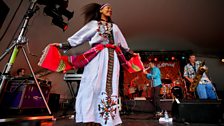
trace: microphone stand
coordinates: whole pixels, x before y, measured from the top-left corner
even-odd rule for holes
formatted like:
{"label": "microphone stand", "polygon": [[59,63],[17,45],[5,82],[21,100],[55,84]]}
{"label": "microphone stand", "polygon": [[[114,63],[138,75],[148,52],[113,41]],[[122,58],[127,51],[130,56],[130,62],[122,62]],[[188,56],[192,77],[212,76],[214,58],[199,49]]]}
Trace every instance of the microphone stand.
{"label": "microphone stand", "polygon": [[2,104],[1,101],[2,103],[3,96],[7,86],[7,81],[9,77],[10,71],[20,50],[21,48],[22,50],[29,67],[34,78],[35,82],[43,100],[46,107],[48,111],[49,115],[51,115],[52,114],[50,109],[43,94],[42,90],[40,87],[39,83],[37,79],[30,63],[27,55],[25,50],[23,46],[26,42],[26,38],[25,35],[29,21],[30,19],[33,15],[39,8],[40,7],[36,6],[37,0],[31,0],[30,6],[29,7],[24,17],[24,21],[20,32],[18,37],[14,42],[13,40],[13,44],[7,49],[6,50],[0,58],[0,62],[13,48],[13,51],[10,58],[8,63],[6,65],[3,71],[1,76],[0,91],[0,104]]}

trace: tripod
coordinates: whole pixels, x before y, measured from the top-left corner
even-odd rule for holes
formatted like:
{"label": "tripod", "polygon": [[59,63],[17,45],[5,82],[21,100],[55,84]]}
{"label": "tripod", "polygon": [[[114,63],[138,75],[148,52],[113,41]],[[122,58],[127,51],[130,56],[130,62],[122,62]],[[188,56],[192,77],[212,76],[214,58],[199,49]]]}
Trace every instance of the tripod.
{"label": "tripod", "polygon": [[49,115],[51,115],[52,114],[50,109],[43,94],[42,89],[41,89],[38,81],[35,75],[29,60],[27,56],[26,52],[23,46],[26,42],[25,31],[26,33],[27,26],[29,22],[30,19],[33,15],[39,8],[36,6],[37,0],[31,0],[30,6],[29,7],[24,17],[24,21],[20,32],[18,37],[11,46],[7,49],[6,50],[0,58],[0,62],[13,48],[13,51],[10,58],[8,63],[6,65],[2,73],[0,87],[0,105],[1,103],[3,98],[4,92],[6,89],[7,84],[8,76],[12,67],[15,62],[15,60],[21,48],[27,63],[34,78],[35,82],[43,100],[46,107],[48,111]]}

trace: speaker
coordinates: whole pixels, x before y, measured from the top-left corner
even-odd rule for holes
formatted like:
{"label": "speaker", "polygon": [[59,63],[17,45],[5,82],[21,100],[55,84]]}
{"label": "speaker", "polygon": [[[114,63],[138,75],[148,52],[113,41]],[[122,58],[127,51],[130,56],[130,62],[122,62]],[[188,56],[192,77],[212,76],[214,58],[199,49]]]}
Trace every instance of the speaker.
{"label": "speaker", "polygon": [[[3,108],[18,109],[25,109],[42,108],[46,108],[43,99],[35,82],[33,79],[15,79],[13,80],[9,80],[6,87],[6,92],[5,90],[2,104]],[[41,89],[46,101],[48,101],[50,89],[52,87],[46,84],[40,84]]]}
{"label": "speaker", "polygon": [[205,123],[216,123],[221,122],[223,113],[221,107],[221,100],[181,100],[179,101],[175,100],[173,103],[172,108],[172,112],[173,120],[177,122],[188,122]]}
{"label": "speaker", "polygon": [[50,93],[49,98],[48,104],[52,112],[57,112],[60,108],[59,102],[60,100],[60,94],[52,93]]}

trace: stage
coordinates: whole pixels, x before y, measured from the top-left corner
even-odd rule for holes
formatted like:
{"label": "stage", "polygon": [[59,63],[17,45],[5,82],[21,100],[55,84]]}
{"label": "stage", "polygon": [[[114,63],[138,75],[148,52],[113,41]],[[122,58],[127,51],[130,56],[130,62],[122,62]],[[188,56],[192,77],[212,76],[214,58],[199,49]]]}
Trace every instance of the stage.
{"label": "stage", "polygon": [[[142,113],[144,112],[139,113],[135,112],[136,113],[121,115],[122,121],[122,126],[187,126],[185,125],[194,126],[215,126],[219,125],[220,126],[224,126],[224,123],[199,123],[181,122],[159,122],[159,120],[155,118],[153,118],[153,114],[151,113]],[[23,120],[11,122],[4,123],[0,123],[0,126],[80,126],[80,125],[75,123],[75,120],[68,117],[62,118],[57,118],[56,116],[55,120],[48,120],[44,119],[40,120]]]}
{"label": "stage", "polygon": [[[159,118],[154,117],[154,108],[152,104],[152,101],[148,99],[144,100],[140,100],[140,98],[135,98],[136,100],[126,100],[122,101],[120,113],[123,122],[122,126],[182,126],[186,125],[197,126],[199,125],[204,126],[209,126],[224,125],[223,120],[223,109],[222,100],[179,100],[180,103],[173,99],[161,99],[162,110],[167,110],[170,118],[174,118],[172,122],[163,122],[159,121]],[[41,109],[21,111],[14,112],[12,111],[5,115],[5,119],[3,114],[0,117],[0,126],[77,126],[81,126],[75,123],[74,110],[70,106],[69,110],[66,108],[61,108],[60,110],[53,112],[53,115],[48,115],[46,110]],[[191,118],[185,118],[187,117],[193,117]]]}
{"label": "stage", "polygon": [[[152,113],[154,112],[154,107],[151,99],[141,100],[144,98],[140,99],[142,98],[136,98],[132,100],[124,100],[122,103],[122,107],[123,111],[134,112]],[[174,102],[174,99],[160,99],[161,103],[161,107],[163,111],[164,110],[171,111],[173,102]],[[138,100],[135,100],[136,99]]]}

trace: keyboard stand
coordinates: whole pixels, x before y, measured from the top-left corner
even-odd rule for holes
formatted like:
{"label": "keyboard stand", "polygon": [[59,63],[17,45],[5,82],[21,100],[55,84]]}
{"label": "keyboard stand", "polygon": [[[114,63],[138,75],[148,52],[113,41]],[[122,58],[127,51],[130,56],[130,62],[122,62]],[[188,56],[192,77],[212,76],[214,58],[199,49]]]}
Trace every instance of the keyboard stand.
{"label": "keyboard stand", "polygon": [[[72,107],[74,110],[75,113],[75,105],[76,97],[78,93],[78,91],[80,84],[82,74],[65,74],[64,76],[64,80],[65,80],[70,92],[71,96],[71,100],[69,100],[68,107],[67,105],[63,112],[61,116],[58,117],[64,118],[69,117],[69,119],[73,119],[74,118],[74,114],[72,115],[70,115],[67,113],[70,108]],[[72,83],[75,82],[77,83],[77,89],[75,92],[74,89]]]}

